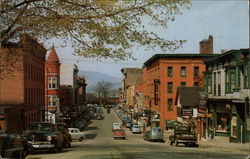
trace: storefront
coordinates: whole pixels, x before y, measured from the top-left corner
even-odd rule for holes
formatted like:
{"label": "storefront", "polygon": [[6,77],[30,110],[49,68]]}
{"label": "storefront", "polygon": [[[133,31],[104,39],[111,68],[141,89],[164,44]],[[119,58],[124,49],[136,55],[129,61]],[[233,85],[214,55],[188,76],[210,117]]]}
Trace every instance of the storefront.
{"label": "storefront", "polygon": [[209,106],[208,113],[211,114],[212,114],[212,118],[208,118],[209,132],[209,137],[210,135],[213,139],[214,136],[229,136],[230,132],[230,125],[232,117],[232,112],[231,114],[233,103],[229,101],[223,101],[225,102],[219,101],[212,101],[214,102],[209,102]]}

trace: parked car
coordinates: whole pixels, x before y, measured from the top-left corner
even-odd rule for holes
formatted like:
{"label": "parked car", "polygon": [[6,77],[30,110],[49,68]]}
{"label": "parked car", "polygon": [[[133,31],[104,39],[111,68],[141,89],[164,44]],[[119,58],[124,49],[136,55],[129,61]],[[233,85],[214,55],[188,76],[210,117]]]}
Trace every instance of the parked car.
{"label": "parked car", "polygon": [[153,128],[149,131],[146,131],[146,132],[143,137],[144,140],[151,141],[157,141],[164,142],[164,139],[162,129],[159,127],[151,127]]}
{"label": "parked car", "polygon": [[32,151],[42,149],[48,149],[52,150],[57,149],[57,151],[60,151],[62,149],[63,145],[63,135],[59,130],[58,126],[56,124],[47,122],[35,122],[27,126],[27,130],[24,132],[23,136],[27,139],[29,144],[30,144]]}
{"label": "parked car", "polygon": [[115,140],[116,139],[119,138],[126,139],[126,134],[124,129],[115,129],[114,132],[113,136]]}
{"label": "parked car", "polygon": [[68,128],[70,134],[72,138],[72,140],[76,140],[83,141],[81,140],[86,139],[86,135],[77,128]]}
{"label": "parked car", "polygon": [[72,139],[70,134],[68,128],[67,124],[63,123],[56,123],[59,129],[59,130],[63,135],[63,147],[67,148],[68,146],[68,149],[71,145]]}
{"label": "parked car", "polygon": [[179,143],[182,143],[186,145],[186,146],[190,145],[194,146],[198,145],[196,144],[197,142],[197,135],[191,131],[191,127],[189,126],[182,125],[180,126],[176,126],[174,130],[174,132],[171,136],[170,134],[169,141],[170,139],[170,145],[174,145],[172,144],[175,143],[177,147]]}
{"label": "parked car", "polygon": [[121,127],[121,123],[113,123],[112,129],[113,131],[117,129],[120,129]]}
{"label": "parked car", "polygon": [[27,150],[25,147],[25,144],[21,136],[12,134],[8,134],[2,131],[0,133],[0,158],[9,158],[24,159],[27,154],[28,151]]}
{"label": "parked car", "polygon": [[140,129],[139,125],[133,125],[131,128],[132,133],[142,133],[141,128]]}

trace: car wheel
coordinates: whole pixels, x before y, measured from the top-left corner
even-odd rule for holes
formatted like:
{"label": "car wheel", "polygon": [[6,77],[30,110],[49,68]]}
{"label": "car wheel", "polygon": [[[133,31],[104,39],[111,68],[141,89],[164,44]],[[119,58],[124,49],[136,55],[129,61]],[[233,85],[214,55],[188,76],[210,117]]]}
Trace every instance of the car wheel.
{"label": "car wheel", "polygon": [[127,137],[123,137],[124,141],[126,138]]}
{"label": "car wheel", "polygon": [[71,143],[69,142],[67,146],[69,149],[71,147]]}
{"label": "car wheel", "polygon": [[83,137],[81,137],[80,136],[79,141],[83,141]]}

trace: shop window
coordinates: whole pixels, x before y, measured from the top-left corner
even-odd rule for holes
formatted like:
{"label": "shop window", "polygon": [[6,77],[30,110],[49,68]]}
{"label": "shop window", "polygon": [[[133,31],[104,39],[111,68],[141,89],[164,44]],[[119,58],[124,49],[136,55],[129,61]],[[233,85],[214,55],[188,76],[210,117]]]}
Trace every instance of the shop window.
{"label": "shop window", "polygon": [[232,116],[231,123],[231,136],[236,137],[237,135],[237,117],[236,116]]}
{"label": "shop window", "polygon": [[212,79],[211,74],[207,74],[205,80],[206,80],[205,83],[205,88],[207,93],[209,94],[213,93],[211,91],[212,82]]}
{"label": "shop window", "polygon": [[167,69],[167,76],[169,77],[173,77],[173,67],[171,66],[170,65]]}
{"label": "shop window", "polygon": [[216,130],[218,131],[225,132],[229,131],[229,113],[223,113],[225,112],[221,113],[223,112],[217,112],[217,125]]}

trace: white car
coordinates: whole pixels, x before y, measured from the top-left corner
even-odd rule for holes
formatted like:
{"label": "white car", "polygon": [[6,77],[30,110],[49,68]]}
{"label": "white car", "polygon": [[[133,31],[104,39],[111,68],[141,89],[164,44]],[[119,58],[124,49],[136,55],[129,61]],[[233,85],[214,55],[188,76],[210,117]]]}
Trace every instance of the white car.
{"label": "white car", "polygon": [[77,128],[68,128],[70,134],[72,138],[72,140],[76,140],[83,141],[81,140],[86,139],[86,135]]}
{"label": "white car", "polygon": [[132,133],[142,133],[141,128],[140,129],[139,125],[133,125],[131,129]]}
{"label": "white car", "polygon": [[112,131],[113,129],[113,131],[117,129],[120,129],[121,127],[121,123],[113,123]]}

